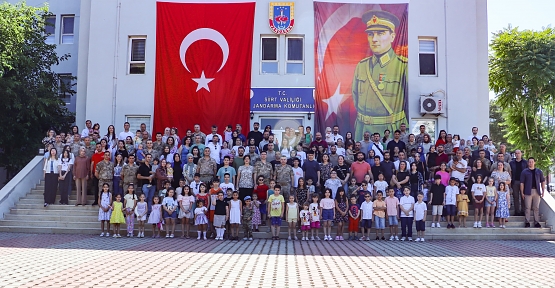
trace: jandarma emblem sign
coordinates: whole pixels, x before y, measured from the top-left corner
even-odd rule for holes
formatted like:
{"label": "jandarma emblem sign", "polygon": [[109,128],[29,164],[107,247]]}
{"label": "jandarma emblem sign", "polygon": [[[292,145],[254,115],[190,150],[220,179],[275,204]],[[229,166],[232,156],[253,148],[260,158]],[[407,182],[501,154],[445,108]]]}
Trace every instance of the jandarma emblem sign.
{"label": "jandarma emblem sign", "polygon": [[274,33],[279,34],[285,34],[289,33],[292,29],[294,25],[294,2],[269,2],[269,23],[270,27]]}

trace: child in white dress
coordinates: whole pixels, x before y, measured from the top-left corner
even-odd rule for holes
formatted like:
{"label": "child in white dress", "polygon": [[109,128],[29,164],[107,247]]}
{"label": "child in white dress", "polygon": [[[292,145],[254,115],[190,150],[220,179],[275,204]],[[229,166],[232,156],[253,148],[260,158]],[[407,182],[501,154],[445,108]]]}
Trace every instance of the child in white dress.
{"label": "child in white dress", "polygon": [[196,207],[194,211],[195,219],[195,223],[198,227],[197,231],[198,235],[197,240],[201,240],[201,232],[205,241],[206,240],[207,240],[206,234],[206,230],[208,222],[208,218],[207,218],[206,214],[209,210],[207,208],[203,206],[205,201],[199,200],[197,202],[197,209]]}
{"label": "child in white dress", "polygon": [[238,240],[239,226],[241,223],[242,208],[242,204],[241,200],[238,199],[239,195],[237,191],[234,191],[232,195],[232,199],[229,203],[230,207],[230,214],[229,221],[231,225],[231,240]]}

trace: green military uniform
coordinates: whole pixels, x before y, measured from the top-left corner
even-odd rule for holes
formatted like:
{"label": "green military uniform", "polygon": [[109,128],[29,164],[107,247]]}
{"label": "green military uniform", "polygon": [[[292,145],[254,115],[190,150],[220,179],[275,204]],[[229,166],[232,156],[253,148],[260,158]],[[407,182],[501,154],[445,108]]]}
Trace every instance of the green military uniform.
{"label": "green military uniform", "polygon": [[200,174],[200,179],[203,183],[207,183],[212,181],[214,178],[216,174],[217,164],[215,160],[211,158],[207,159],[203,157],[203,158],[199,159],[197,166],[198,173]]}
{"label": "green military uniform", "polygon": [[[272,176],[272,171],[273,171],[271,163],[267,161],[263,163],[262,161],[257,161],[254,166],[256,178],[260,177],[258,176],[263,176],[264,178],[264,184],[268,185],[270,180]],[[256,183],[258,183],[257,181],[259,180],[255,179]]]}
{"label": "green military uniform", "polygon": [[86,155],[89,160],[90,160],[93,155],[94,155],[95,151],[95,145],[91,145],[88,147],[84,146],[82,147],[85,147]]}
{"label": "green military uniform", "polygon": [[[139,166],[134,163],[132,164],[134,165],[129,165],[128,163],[123,166],[121,174],[123,177],[123,185],[124,191],[127,191],[127,188],[129,184],[134,184],[136,188],[137,187],[138,187],[137,173]],[[137,190],[135,191],[139,191],[141,190]]]}
{"label": "green military uniform", "polygon": [[95,173],[98,173],[98,177],[99,181],[98,186],[99,191],[102,191],[102,187],[104,183],[108,184],[110,188],[110,191],[113,191],[113,181],[114,169],[114,165],[112,162],[103,160],[96,165],[96,169]]}
{"label": "green military uniform", "polygon": [[292,185],[292,182],[294,178],[294,173],[291,166],[286,164],[287,165],[284,165],[278,164],[275,169],[276,179],[276,183],[280,185],[281,185],[281,194],[283,195],[284,199],[288,199]]}
{"label": "green military uniform", "polygon": [[253,208],[253,204],[251,203],[250,207],[246,205],[243,206],[242,211],[242,223],[244,231],[244,237],[247,238],[252,238],[252,228]]}
{"label": "green military uniform", "polygon": [[[401,123],[408,123],[405,111],[407,92],[407,67],[408,59],[395,53],[391,47],[386,52],[380,55],[375,54],[360,61],[355,68],[352,84],[352,94],[354,105],[357,111],[355,125],[355,132],[354,139],[362,139],[365,131],[380,133],[387,129],[391,131],[397,130]],[[363,21],[367,26],[366,32],[387,31],[393,33],[400,21],[393,14],[383,11],[368,11],[362,17]]]}

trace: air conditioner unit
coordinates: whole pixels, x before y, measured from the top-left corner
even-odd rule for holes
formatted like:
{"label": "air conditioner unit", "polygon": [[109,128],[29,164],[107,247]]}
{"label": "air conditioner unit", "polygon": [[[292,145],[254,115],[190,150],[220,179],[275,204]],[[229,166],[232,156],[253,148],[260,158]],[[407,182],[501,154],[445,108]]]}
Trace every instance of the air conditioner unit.
{"label": "air conditioner unit", "polygon": [[443,114],[445,109],[445,98],[442,98],[430,96],[421,96],[420,101],[420,108],[421,114]]}

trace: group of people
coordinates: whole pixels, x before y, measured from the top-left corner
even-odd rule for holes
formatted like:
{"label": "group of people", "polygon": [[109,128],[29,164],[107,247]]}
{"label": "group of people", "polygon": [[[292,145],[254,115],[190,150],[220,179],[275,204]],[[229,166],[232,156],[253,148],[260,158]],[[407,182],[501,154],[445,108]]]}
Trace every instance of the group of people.
{"label": "group of people", "polygon": [[[139,236],[144,236],[144,221],[153,225],[155,238],[165,226],[166,237],[174,237],[176,219],[180,219],[184,238],[188,236],[190,223],[198,226],[198,238],[238,239],[240,223],[245,230],[245,239],[250,239],[259,226],[268,225],[274,237],[279,237],[281,220],[288,221],[289,237],[295,240],[297,231],[303,231],[302,239],[318,239],[319,222],[323,222],[324,240],[343,240],[343,224],[349,225],[349,239],[358,239],[358,231],[362,230],[363,239],[369,239],[369,231],[374,221],[378,239],[384,239],[385,219],[391,230],[390,240],[398,239],[395,220],[401,220],[403,238],[412,240],[412,224],[415,219],[417,231],[423,233],[427,204],[432,208],[432,228],[439,227],[443,217],[447,218],[447,228],[454,228],[454,216],[459,214],[459,226],[464,227],[469,202],[476,208],[474,227],[481,228],[484,206],[486,211],[486,227],[494,227],[493,218],[507,219],[511,202],[516,216],[525,213],[526,227],[539,226],[539,202],[545,190],[545,179],[541,170],[535,167],[534,159],[523,160],[522,151],[516,150],[513,157],[502,143],[497,150],[487,135],[479,137],[477,127],[472,127],[472,135],[464,139],[441,130],[435,143],[422,124],[419,135],[411,134],[403,123],[397,131],[385,130],[384,134],[364,132],[363,139],[353,139],[350,131],[341,136],[338,126],[327,127],[324,135],[320,132],[311,133],[311,127],[290,128],[280,143],[269,125],[261,132],[259,123],[254,123],[253,129],[244,136],[241,125],[228,126],[221,130],[213,125],[210,134],[204,134],[198,124],[181,139],[176,128],[168,128],[151,136],[144,123],[133,134],[127,121],[122,132],[116,133],[114,125],[108,126],[106,134],[101,136],[100,125],[87,120],[85,129],[80,132],[76,125],[66,134],[50,130],[43,140],[46,149],[44,165],[45,179],[44,207],[54,204],[59,189],[61,204],[69,204],[68,196],[74,182],[77,189],[77,205],[87,205],[87,191],[95,196],[93,205],[99,205],[99,221],[117,224],[127,222],[128,236],[132,236],[134,217],[140,222]],[[338,224],[336,237],[331,236],[332,222]]]}

